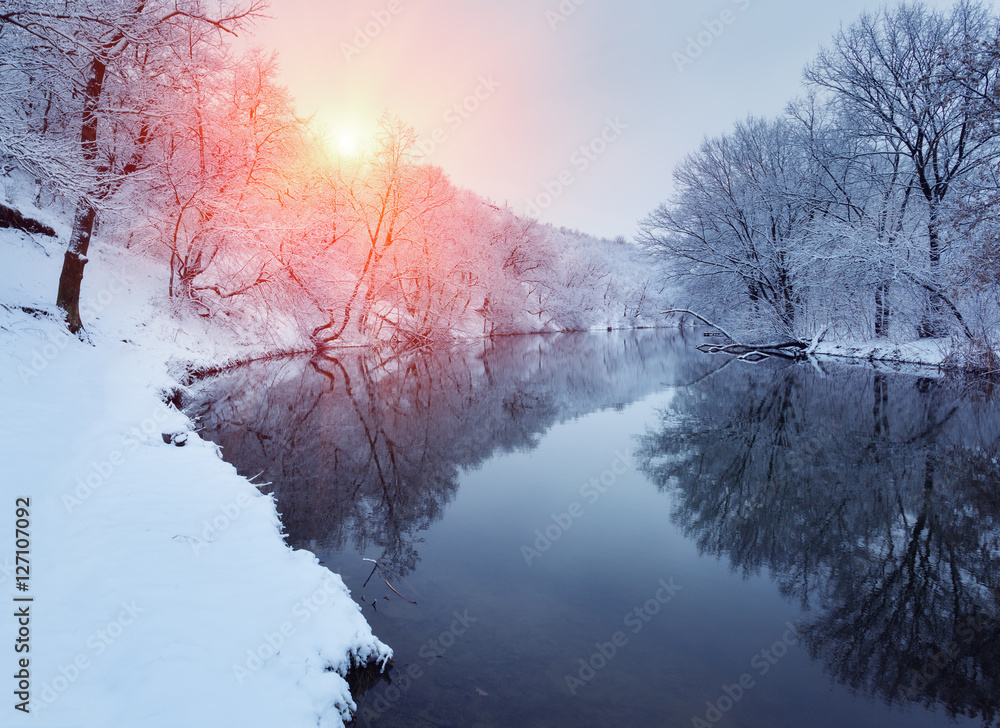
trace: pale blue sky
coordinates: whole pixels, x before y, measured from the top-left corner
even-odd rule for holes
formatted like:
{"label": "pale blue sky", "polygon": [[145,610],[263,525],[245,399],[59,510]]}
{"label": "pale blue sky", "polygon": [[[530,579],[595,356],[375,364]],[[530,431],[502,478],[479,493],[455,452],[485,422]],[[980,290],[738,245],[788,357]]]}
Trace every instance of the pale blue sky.
{"label": "pale blue sky", "polygon": [[[283,77],[303,115],[314,113],[330,127],[349,134],[368,134],[380,110],[387,108],[415,127],[430,151],[435,133],[439,141],[428,158],[445,169],[456,183],[524,212],[535,199],[541,220],[602,235],[634,234],[636,222],[669,194],[672,167],[706,135],[718,135],[746,114],[776,115],[800,89],[801,70],[840,25],[881,4],[862,0],[817,3],[786,0],[716,0],[704,3],[591,0],[564,0],[561,7],[576,9],[559,22],[559,0],[272,0],[271,20],[261,22],[257,41],[280,52]],[[681,72],[674,53],[685,54],[689,39],[713,23],[723,31]],[[604,133],[608,118],[628,126],[610,145],[598,142],[589,160],[575,152]],[[451,109],[479,91],[479,100],[468,100],[469,112]],[[546,186],[557,193],[547,206]],[[559,176],[571,183],[558,193]],[[930,2],[933,7],[949,7],[951,2]],[[355,36],[367,24],[373,33]]]}

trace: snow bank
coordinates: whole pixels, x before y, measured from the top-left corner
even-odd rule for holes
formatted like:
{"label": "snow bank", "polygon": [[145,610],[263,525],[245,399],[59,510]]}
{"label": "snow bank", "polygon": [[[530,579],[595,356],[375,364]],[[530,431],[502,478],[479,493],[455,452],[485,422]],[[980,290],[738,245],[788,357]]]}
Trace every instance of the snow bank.
{"label": "snow bank", "polygon": [[[161,394],[178,386],[167,362],[177,358],[204,365],[247,356],[254,342],[210,340],[203,332],[185,331],[155,311],[154,274],[126,252],[95,247],[82,294],[94,346],[82,344],[45,316],[30,316],[21,307],[51,309],[61,258],[61,243],[0,229],[0,455],[6,471],[5,497],[0,502],[0,586],[9,606],[14,597],[29,597],[30,653],[14,654],[19,625],[8,606],[0,619],[0,658],[3,725],[132,727],[179,726],[341,726],[354,706],[343,675],[353,663],[386,662],[392,654],[374,635],[339,576],[327,571],[309,552],[292,551],[283,541],[274,502],[237,474],[212,445],[198,438],[185,416],[161,403]],[[15,569],[15,501],[19,497],[30,502],[30,575],[25,592],[18,591]],[[14,709],[18,657],[29,658],[30,715]],[[188,433],[183,448],[165,442],[162,433]]]}
{"label": "snow bank", "polygon": [[818,346],[816,353],[820,355],[864,360],[875,362],[918,365],[929,367],[941,367],[951,352],[953,342],[949,339],[925,339],[905,343],[842,341],[825,342]]}

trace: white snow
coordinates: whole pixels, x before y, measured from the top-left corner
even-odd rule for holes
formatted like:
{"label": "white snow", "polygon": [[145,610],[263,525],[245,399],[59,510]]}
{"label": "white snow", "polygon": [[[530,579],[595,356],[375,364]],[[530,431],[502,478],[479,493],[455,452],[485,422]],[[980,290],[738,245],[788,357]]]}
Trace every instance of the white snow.
{"label": "white snow", "polygon": [[[184,448],[165,443],[161,434],[193,430],[184,415],[162,404],[160,394],[177,386],[178,363],[217,364],[262,352],[257,342],[214,336],[200,322],[179,324],[161,312],[154,265],[124,250],[92,246],[83,295],[92,346],[79,342],[54,321],[22,312],[21,306],[51,309],[64,243],[0,229],[0,456],[6,480],[0,505],[0,592],[7,603],[0,613],[0,711],[3,725],[131,728],[221,726],[341,726],[354,706],[343,674],[353,661],[386,663],[392,652],[374,636],[339,576],[328,571],[308,552],[291,550],[283,541],[276,505],[220,458],[218,450],[191,431]],[[30,498],[30,578],[28,592],[15,591],[15,499]],[[11,599],[30,595],[30,653],[15,654],[18,626]],[[15,710],[19,657],[30,658],[30,715]]]}
{"label": "white snow", "polygon": [[902,363],[933,367],[941,367],[950,354],[953,347],[952,339],[925,339],[896,343],[887,341],[873,342],[851,341],[829,341],[818,344],[815,353],[820,355],[867,360],[871,362]]}

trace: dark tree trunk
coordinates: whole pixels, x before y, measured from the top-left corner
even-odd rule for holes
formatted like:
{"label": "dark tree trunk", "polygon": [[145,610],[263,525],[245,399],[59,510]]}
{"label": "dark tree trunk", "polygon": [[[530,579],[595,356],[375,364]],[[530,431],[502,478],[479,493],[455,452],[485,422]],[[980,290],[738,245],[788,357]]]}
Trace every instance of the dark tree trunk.
{"label": "dark tree trunk", "polygon": [[350,298],[346,305],[339,329],[335,333],[321,337],[320,335],[327,331],[331,331],[337,326],[331,314],[329,322],[312,331],[311,340],[319,348],[339,339],[347,327],[352,317],[353,307],[372,262],[374,254],[374,248],[370,248],[361,273],[355,285]]}
{"label": "dark tree trunk", "polygon": [[882,282],[877,285],[875,293],[875,333],[876,337],[884,337],[888,336],[891,322],[891,313],[888,300],[889,288],[889,283]]}
{"label": "dark tree trunk", "polygon": [[0,203],[0,228],[12,228],[33,234],[41,234],[50,237],[56,237],[55,231],[50,227],[34,219],[25,216],[17,210]]}
{"label": "dark tree trunk", "polygon": [[[72,232],[65,256],[58,287],[57,306],[64,312],[69,331],[80,336],[84,329],[80,314],[80,295],[83,275],[96,217],[92,196],[98,196],[99,190],[89,190],[87,195],[82,196],[77,204]],[[89,166],[93,166],[97,159],[98,107],[105,77],[106,65],[101,59],[95,58],[91,64],[88,80],[86,85],[81,127],[81,144],[82,156]]]}
{"label": "dark tree trunk", "polygon": [[939,290],[940,282],[941,247],[939,229],[938,212],[936,202],[930,202],[928,229],[930,276],[932,287],[929,291],[929,305],[918,328],[918,334],[920,338],[937,338],[943,336],[947,333],[945,322],[945,302]]}
{"label": "dark tree trunk", "polygon": [[62,271],[60,275],[57,298],[57,306],[64,312],[69,330],[75,334],[81,334],[84,329],[80,314],[80,295],[87,253],[91,239],[96,213],[92,205],[82,200],[77,206],[70,242],[65,253]]}
{"label": "dark tree trunk", "polygon": [[790,335],[794,333],[796,314],[796,310],[792,288],[789,275],[786,270],[781,270],[778,277],[779,297],[775,303],[778,310],[779,317],[782,324]]}

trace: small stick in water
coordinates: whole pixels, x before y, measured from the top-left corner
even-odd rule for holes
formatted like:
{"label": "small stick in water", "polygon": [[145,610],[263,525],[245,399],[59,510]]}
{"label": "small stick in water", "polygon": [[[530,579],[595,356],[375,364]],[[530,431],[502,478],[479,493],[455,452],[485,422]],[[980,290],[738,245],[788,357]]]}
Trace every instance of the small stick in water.
{"label": "small stick in water", "polygon": [[[372,571],[366,581],[361,588],[365,588],[378,567],[378,563],[373,561],[374,564],[375,562],[375,567],[373,567]],[[367,559],[363,559],[366,561],[370,561],[372,560]]]}
{"label": "small stick in water", "polygon": [[[417,602],[408,599],[398,592],[388,581],[384,575],[378,562],[374,560],[365,558],[363,561],[370,562],[375,565],[373,569],[372,574],[377,569],[387,586],[402,599],[410,604],[417,605]],[[366,580],[365,584],[366,586],[371,577],[370,575],[368,580]]]}

